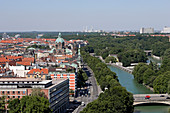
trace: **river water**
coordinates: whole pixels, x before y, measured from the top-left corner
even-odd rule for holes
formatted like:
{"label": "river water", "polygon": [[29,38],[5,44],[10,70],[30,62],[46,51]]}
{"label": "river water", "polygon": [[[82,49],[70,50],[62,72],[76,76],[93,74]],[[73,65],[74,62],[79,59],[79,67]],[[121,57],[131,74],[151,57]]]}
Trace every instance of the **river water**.
{"label": "river water", "polygon": [[[116,73],[118,77],[120,84],[128,90],[126,91],[128,91],[134,94],[150,94],[154,92],[151,91],[141,84],[137,83],[138,82],[134,80],[134,76],[133,75],[128,73],[113,66],[108,66],[111,70],[112,71]],[[134,113],[168,113],[168,109],[170,108],[169,106],[165,106],[161,105],[163,106],[159,105],[157,106],[153,105],[155,106],[136,106],[134,110]]]}

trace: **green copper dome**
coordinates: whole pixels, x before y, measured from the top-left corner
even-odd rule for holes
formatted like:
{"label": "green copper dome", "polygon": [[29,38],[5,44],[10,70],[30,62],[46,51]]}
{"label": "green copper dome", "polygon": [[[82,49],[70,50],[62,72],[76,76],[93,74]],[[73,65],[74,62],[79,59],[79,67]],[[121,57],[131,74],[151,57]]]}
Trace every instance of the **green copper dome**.
{"label": "green copper dome", "polygon": [[61,43],[65,42],[63,38],[61,38],[61,33],[59,33],[58,37],[55,42],[56,43]]}

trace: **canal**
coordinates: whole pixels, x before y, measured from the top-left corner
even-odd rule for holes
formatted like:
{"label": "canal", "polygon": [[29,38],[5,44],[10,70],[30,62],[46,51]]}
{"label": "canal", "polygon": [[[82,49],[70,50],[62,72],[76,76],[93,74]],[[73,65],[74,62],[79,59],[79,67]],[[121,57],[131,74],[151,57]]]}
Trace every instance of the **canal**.
{"label": "canal", "polygon": [[[126,91],[128,91],[134,94],[150,94],[154,92],[151,91],[141,84],[140,84],[136,82],[138,81],[134,80],[134,76],[133,75],[126,72],[120,69],[113,66],[108,66],[111,70],[112,71],[116,73],[118,77],[120,84],[128,90]],[[134,113],[168,113],[168,109],[170,108],[169,106],[157,105],[159,106],[136,106],[134,110]]]}

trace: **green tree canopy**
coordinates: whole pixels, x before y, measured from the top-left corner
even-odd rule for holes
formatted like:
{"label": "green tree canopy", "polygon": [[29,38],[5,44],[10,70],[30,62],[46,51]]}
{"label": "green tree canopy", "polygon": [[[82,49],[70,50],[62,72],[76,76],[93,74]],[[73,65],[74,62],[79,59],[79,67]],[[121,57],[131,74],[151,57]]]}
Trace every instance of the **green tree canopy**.
{"label": "green tree canopy", "polygon": [[21,100],[17,99],[12,100],[10,101],[8,106],[9,110],[9,113],[51,113],[52,111],[49,107],[50,103],[49,105],[49,100],[43,97],[37,96],[23,96]]}
{"label": "green tree canopy", "polygon": [[42,91],[41,92],[41,88],[35,88],[31,89],[32,93],[31,91],[31,96],[38,96],[48,98],[44,95],[46,94]]}
{"label": "green tree canopy", "polygon": [[165,73],[158,76],[155,80],[153,84],[154,91],[157,93],[167,93],[168,91],[168,83],[170,80],[170,71],[169,71],[165,72]]}
{"label": "green tree canopy", "polygon": [[111,63],[109,62],[113,63],[116,63],[116,58],[112,56],[108,56],[105,60],[106,63]]}

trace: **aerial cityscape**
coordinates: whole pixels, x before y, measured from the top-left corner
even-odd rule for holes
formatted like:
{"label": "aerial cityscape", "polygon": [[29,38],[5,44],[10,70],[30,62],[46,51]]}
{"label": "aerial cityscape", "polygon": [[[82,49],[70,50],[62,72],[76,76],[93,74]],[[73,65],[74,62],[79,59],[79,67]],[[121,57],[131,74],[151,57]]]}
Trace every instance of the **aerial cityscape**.
{"label": "aerial cityscape", "polygon": [[0,1],[1,6],[0,9],[1,20],[0,18],[0,113],[170,113],[170,22],[169,7],[170,1],[166,0],[161,1],[147,0],[140,1],[130,0],[125,1],[107,0],[88,0],[84,1],[74,0],[68,1],[64,0],[60,1],[54,0],[49,1],[45,0],[31,0],[27,1],[19,0],[12,1],[8,0]]}

